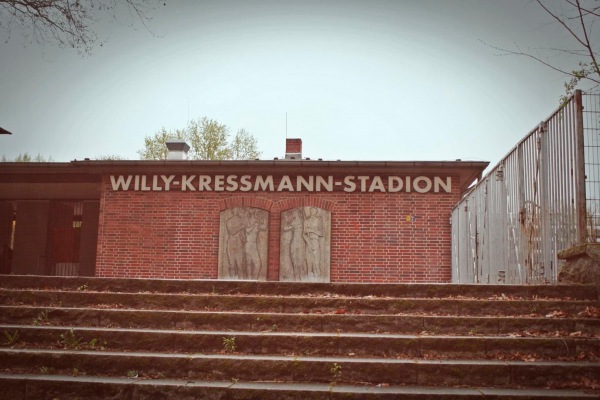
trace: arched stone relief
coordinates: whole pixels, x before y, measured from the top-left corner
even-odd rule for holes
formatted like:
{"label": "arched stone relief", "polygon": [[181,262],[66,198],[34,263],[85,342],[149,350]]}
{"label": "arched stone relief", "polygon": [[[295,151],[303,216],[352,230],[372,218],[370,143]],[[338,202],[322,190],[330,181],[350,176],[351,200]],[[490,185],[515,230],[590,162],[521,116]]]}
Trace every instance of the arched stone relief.
{"label": "arched stone relief", "polygon": [[330,282],[330,250],[331,212],[317,207],[299,207],[281,212],[280,257],[280,281],[315,282]]}
{"label": "arched stone relief", "polygon": [[241,206],[226,209],[220,212],[220,226],[218,272],[218,279],[261,280],[267,280],[268,242],[268,212],[258,208]]}

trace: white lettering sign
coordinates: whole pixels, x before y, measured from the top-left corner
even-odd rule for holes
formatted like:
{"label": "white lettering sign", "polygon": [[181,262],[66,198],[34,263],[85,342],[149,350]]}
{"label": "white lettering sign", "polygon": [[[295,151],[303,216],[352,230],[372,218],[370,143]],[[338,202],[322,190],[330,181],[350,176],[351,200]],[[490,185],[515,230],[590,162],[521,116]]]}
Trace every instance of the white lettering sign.
{"label": "white lettering sign", "polygon": [[373,193],[396,193],[405,192],[428,193],[450,193],[452,189],[452,177],[404,176],[384,176],[350,175],[341,177],[314,175],[305,176],[241,175],[179,175],[110,175],[110,186],[113,191],[174,191],[201,192],[208,191],[277,192],[327,192],[342,191],[348,193],[358,192]]}

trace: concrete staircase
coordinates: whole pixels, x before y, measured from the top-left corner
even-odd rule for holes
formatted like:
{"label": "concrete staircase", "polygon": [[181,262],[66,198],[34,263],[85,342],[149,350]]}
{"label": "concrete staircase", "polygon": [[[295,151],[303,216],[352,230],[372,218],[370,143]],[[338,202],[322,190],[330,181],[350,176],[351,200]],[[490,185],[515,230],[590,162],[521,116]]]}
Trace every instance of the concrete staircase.
{"label": "concrete staircase", "polygon": [[0,276],[0,399],[398,399],[571,399],[600,398],[600,302],[595,287],[553,286],[496,286],[412,284],[402,285],[308,284],[265,282],[188,281],[17,276]]}

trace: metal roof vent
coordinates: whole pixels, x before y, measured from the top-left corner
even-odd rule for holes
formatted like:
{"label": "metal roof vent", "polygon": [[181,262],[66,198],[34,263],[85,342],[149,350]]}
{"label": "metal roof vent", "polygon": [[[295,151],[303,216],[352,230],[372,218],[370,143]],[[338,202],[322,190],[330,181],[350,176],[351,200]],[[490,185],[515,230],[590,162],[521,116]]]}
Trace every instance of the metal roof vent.
{"label": "metal roof vent", "polygon": [[174,139],[166,142],[166,146],[168,150],[167,160],[187,160],[187,155],[190,147],[184,140],[180,139]]}

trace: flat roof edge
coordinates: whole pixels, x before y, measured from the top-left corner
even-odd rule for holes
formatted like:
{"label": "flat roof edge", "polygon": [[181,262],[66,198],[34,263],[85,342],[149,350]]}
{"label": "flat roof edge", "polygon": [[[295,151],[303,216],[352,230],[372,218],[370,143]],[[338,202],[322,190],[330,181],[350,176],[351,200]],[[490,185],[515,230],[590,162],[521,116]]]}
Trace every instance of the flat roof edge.
{"label": "flat roof edge", "polygon": [[211,173],[220,168],[224,168],[230,171],[241,167],[264,172],[271,170],[275,171],[300,170],[305,169],[313,171],[320,169],[333,171],[346,169],[371,170],[385,171],[400,170],[410,171],[415,169],[432,170],[438,169],[459,171],[472,170],[476,175],[480,173],[488,166],[490,162],[472,161],[303,161],[281,161],[277,160],[261,161],[251,161],[247,160],[239,161],[201,161],[179,160],[143,161],[139,160],[123,161],[108,160],[104,161],[41,162],[0,162],[0,174],[83,174],[102,175],[129,172],[134,173],[153,172],[157,170],[179,172],[190,170],[203,169]]}

